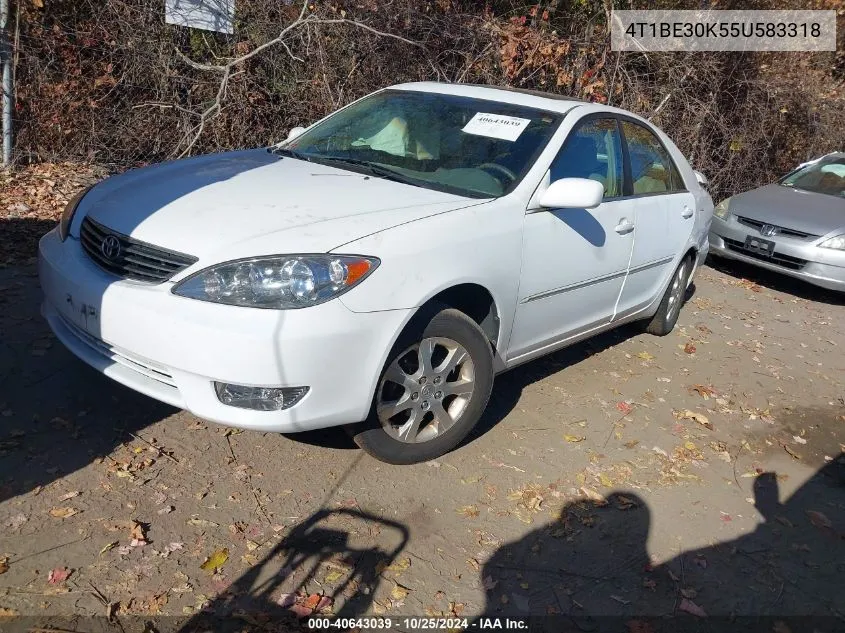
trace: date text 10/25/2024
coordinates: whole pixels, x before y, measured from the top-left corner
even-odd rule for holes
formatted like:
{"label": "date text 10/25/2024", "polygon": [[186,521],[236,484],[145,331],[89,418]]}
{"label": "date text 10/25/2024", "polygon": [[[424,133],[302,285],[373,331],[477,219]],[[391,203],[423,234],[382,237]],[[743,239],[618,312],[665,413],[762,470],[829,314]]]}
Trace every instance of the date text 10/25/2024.
{"label": "date text 10/25/2024", "polygon": [[346,630],[351,629],[374,630],[388,630],[395,629],[399,631],[415,632],[420,631],[463,631],[476,630],[481,631],[504,630],[528,630],[528,622],[520,619],[512,618],[482,617],[472,620],[465,618],[395,617],[366,617],[362,618],[308,618],[307,627],[312,630],[329,630],[333,629]]}

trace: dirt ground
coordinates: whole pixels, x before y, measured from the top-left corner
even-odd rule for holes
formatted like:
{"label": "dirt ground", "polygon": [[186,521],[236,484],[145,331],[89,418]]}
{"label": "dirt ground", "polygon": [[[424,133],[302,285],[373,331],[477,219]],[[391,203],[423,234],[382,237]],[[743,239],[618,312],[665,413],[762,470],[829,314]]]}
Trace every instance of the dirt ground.
{"label": "dirt ground", "polygon": [[228,430],[134,393],[85,366],[55,341],[39,314],[40,292],[33,262],[17,261],[0,270],[0,615],[32,616],[25,626],[85,631],[116,629],[140,615],[145,630],[224,630],[223,615],[240,630],[288,630],[297,616],[326,612],[342,616],[501,615],[559,615],[552,629],[652,631],[655,623],[637,618],[661,616],[822,616],[814,630],[845,631],[845,465],[840,456],[845,447],[845,298],[742,266],[718,264],[701,268],[675,333],[660,339],[629,327],[550,356],[498,377],[488,412],[474,435],[457,451],[424,465],[397,467],[380,464],[357,450],[340,430],[285,436]]}

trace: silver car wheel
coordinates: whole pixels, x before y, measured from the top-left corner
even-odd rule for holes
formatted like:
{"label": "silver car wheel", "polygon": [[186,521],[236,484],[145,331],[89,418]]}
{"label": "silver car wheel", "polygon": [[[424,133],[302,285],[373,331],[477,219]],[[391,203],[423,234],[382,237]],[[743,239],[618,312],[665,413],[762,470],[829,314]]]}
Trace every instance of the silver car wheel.
{"label": "silver car wheel", "polygon": [[667,309],[667,321],[671,321],[681,305],[686,288],[686,278],[687,262],[685,261],[678,269],[673,279],[671,292],[669,298]]}
{"label": "silver car wheel", "polygon": [[457,423],[466,409],[473,395],[475,384],[475,367],[470,355],[464,347],[452,339],[440,337],[429,337],[408,348],[396,357],[385,372],[378,389],[376,403],[376,414],[384,430],[391,437],[404,443],[418,443],[432,440],[440,436]]}

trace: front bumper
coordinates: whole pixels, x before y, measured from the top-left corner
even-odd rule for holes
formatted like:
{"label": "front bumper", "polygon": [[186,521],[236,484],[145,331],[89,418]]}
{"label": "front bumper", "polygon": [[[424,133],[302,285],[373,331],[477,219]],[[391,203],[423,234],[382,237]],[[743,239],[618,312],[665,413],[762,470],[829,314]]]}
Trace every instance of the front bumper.
{"label": "front bumper", "polygon": [[[733,215],[724,220],[714,216],[709,236],[710,252],[719,256],[744,262],[799,279],[823,288],[845,292],[845,252],[815,247],[816,239],[806,240],[782,236],[769,237],[763,236],[753,228],[739,223]],[[776,245],[773,258],[750,254],[743,246],[748,235],[774,241]]]}
{"label": "front bumper", "polygon": [[[278,311],[218,305],[172,295],[172,283],[153,285],[120,279],[100,269],[85,255],[78,240],[70,237],[62,244],[55,230],[42,237],[39,248],[39,274],[45,297],[42,312],[57,337],[78,357],[111,378],[135,390],[209,420],[235,427],[277,432],[301,431],[361,421],[368,415],[375,387],[389,349],[411,313],[407,310],[361,313],[351,312],[339,299],[301,310]],[[242,409],[221,404],[213,388],[214,381],[256,386],[287,387],[309,386],[308,394],[289,410],[267,412]]]}

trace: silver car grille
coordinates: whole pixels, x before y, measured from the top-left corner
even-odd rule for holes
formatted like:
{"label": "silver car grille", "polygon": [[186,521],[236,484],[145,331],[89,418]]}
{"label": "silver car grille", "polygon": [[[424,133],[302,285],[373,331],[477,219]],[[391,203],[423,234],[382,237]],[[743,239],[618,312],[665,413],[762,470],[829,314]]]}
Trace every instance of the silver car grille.
{"label": "silver car grille", "polygon": [[184,254],[157,247],[114,231],[87,217],[83,220],[80,234],[82,246],[88,256],[99,266],[108,272],[121,277],[152,283],[161,283],[196,262],[197,258]]}
{"label": "silver car grille", "polygon": [[790,237],[795,237],[801,239],[817,238],[819,236],[789,228],[783,227],[769,223],[746,217],[740,216],[736,216],[739,223],[756,229],[758,232],[766,223],[774,227],[777,231],[776,235],[782,235]]}

